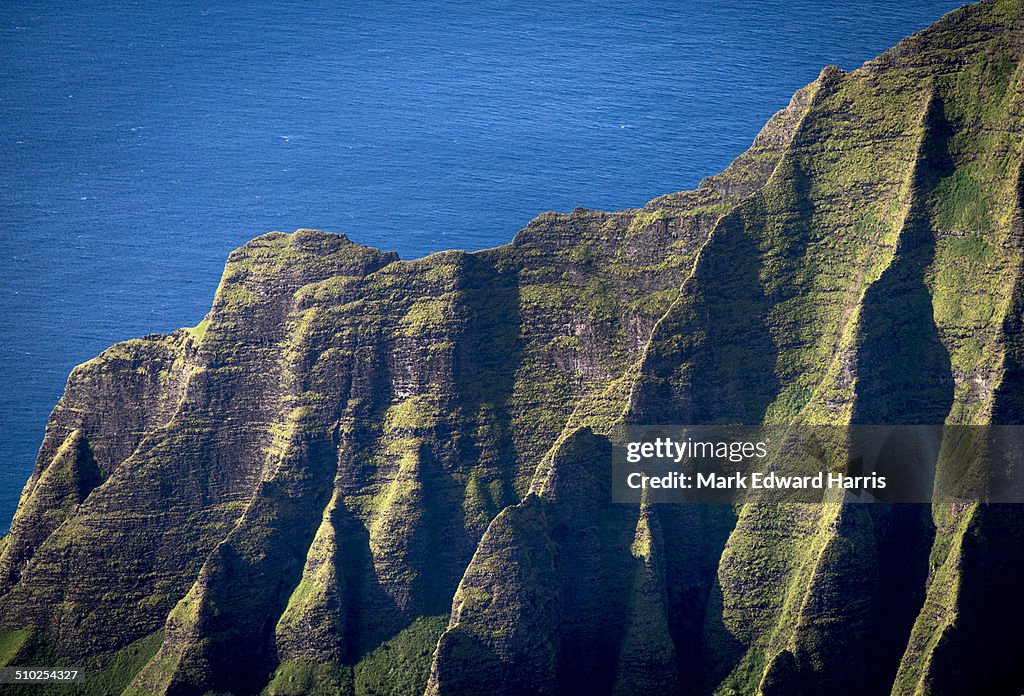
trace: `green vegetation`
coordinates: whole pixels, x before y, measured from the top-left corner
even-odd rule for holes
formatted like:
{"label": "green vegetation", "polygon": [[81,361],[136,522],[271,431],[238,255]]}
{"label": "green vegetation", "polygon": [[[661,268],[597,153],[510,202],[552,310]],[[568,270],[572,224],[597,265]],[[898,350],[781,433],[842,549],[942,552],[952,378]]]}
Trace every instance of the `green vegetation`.
{"label": "green vegetation", "polygon": [[19,655],[15,663],[9,662],[22,646],[26,645],[30,630],[26,629],[18,632],[0,631],[0,665],[52,667],[58,665],[65,669],[76,669],[82,671],[83,679],[72,686],[60,684],[7,685],[3,693],[22,694],[56,695],[71,693],[106,694],[120,694],[155,653],[161,642],[164,632],[158,631],[119,650],[92,656],[88,660],[68,661],[55,657],[46,648],[36,647],[34,656]]}
{"label": "green vegetation", "polygon": [[85,692],[114,694],[119,693],[125,689],[134,677],[153,656],[161,644],[164,632],[158,631],[116,652],[97,659],[85,667],[86,678],[81,687]]}
{"label": "green vegetation", "polygon": [[5,666],[10,664],[12,659],[14,658],[25,644],[31,633],[31,628],[25,628],[17,630],[4,629],[0,628],[0,666]]}
{"label": "green vegetation", "polygon": [[270,696],[328,696],[349,695],[354,693],[353,686],[352,668],[342,665],[318,664],[295,660],[290,660],[281,664],[271,676],[271,680],[264,693]]}
{"label": "green vegetation", "polygon": [[391,639],[383,643],[363,658],[355,667],[355,695],[360,696],[398,696],[421,693],[426,686],[431,660],[437,641],[447,624],[448,616],[434,616],[419,618]]}
{"label": "green vegetation", "polygon": [[197,342],[201,342],[209,326],[209,319],[204,319],[195,327],[191,331],[193,336]]}

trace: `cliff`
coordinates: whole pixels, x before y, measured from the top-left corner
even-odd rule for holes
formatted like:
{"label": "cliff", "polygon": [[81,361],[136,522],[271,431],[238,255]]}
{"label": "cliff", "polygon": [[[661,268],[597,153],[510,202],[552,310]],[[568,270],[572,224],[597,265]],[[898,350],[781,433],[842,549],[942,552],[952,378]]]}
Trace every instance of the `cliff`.
{"label": "cliff", "polygon": [[504,247],[469,254],[452,250],[410,262],[317,230],[262,235],[231,254],[210,312],[197,327],[118,344],[71,372],[0,555],[0,664],[84,665],[95,693],[474,693],[895,694],[1019,693],[1024,686],[1024,607],[1015,594],[1024,577],[1024,511],[997,505],[777,505],[615,505],[610,499],[609,436],[618,425],[634,423],[1024,423],[1024,179],[1024,1],[988,0],[954,12],[851,74],[829,67],[768,122],[746,154],[692,191],[663,196],[634,211],[541,214]]}

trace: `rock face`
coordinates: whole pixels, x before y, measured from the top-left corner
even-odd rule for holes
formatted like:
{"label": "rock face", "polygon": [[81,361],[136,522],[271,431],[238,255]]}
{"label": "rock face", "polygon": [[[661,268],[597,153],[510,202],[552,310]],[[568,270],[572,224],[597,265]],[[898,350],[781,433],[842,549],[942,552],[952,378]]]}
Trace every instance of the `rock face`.
{"label": "rock face", "polygon": [[1024,2],[990,0],[952,13],[852,74],[828,67],[768,123],[745,154],[695,190],[664,196],[637,210],[541,215],[504,247],[475,253],[445,252],[409,262],[311,229],[260,236],[231,255],[210,313],[197,327],[119,344],[74,370],[51,417],[36,465],[0,554],[0,664],[89,665],[96,693],[232,693],[623,694],[1019,694],[1024,686],[1024,604],[1015,596],[1024,579],[1024,513],[1010,505],[885,506],[748,504],[741,507],[611,504],[608,434],[625,423],[1024,423],[1024,174]]}

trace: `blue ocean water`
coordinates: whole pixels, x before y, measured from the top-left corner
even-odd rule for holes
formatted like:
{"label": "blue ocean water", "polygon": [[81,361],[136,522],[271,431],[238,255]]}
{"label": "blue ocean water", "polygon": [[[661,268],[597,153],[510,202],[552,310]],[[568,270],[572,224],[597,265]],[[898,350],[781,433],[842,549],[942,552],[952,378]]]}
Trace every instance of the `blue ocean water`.
{"label": "blue ocean water", "polygon": [[70,368],[119,340],[196,324],[208,310],[227,252],[264,231],[312,227],[344,232],[357,241],[412,257],[447,248],[478,249],[502,244],[542,210],[633,207],[663,193],[690,188],[744,150],[765,120],[828,63],[850,70],[961,4],[952,0],[839,0],[651,2],[302,2],[63,2],[7,0],[0,7],[0,530],[6,530],[38,448],[48,413],[60,395]]}

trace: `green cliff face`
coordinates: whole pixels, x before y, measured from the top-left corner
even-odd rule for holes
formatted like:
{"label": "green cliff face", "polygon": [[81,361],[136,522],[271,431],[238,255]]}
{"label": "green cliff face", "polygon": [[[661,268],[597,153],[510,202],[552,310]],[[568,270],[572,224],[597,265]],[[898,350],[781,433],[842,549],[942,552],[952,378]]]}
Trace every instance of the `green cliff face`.
{"label": "green cliff face", "polygon": [[119,344],[74,370],[52,417],[9,535],[0,544],[0,665],[88,665],[96,693],[619,694],[1019,694],[1024,686],[1024,602],[1024,513],[1011,505],[790,505],[612,505],[608,435],[628,423],[1024,423],[1024,1],[990,0],[955,12],[851,74],[828,67],[767,124],[746,154],[693,191],[667,195],[635,210],[541,215],[504,247],[475,253],[445,252],[409,262],[311,229],[260,236],[231,255],[210,313],[197,327]]}

